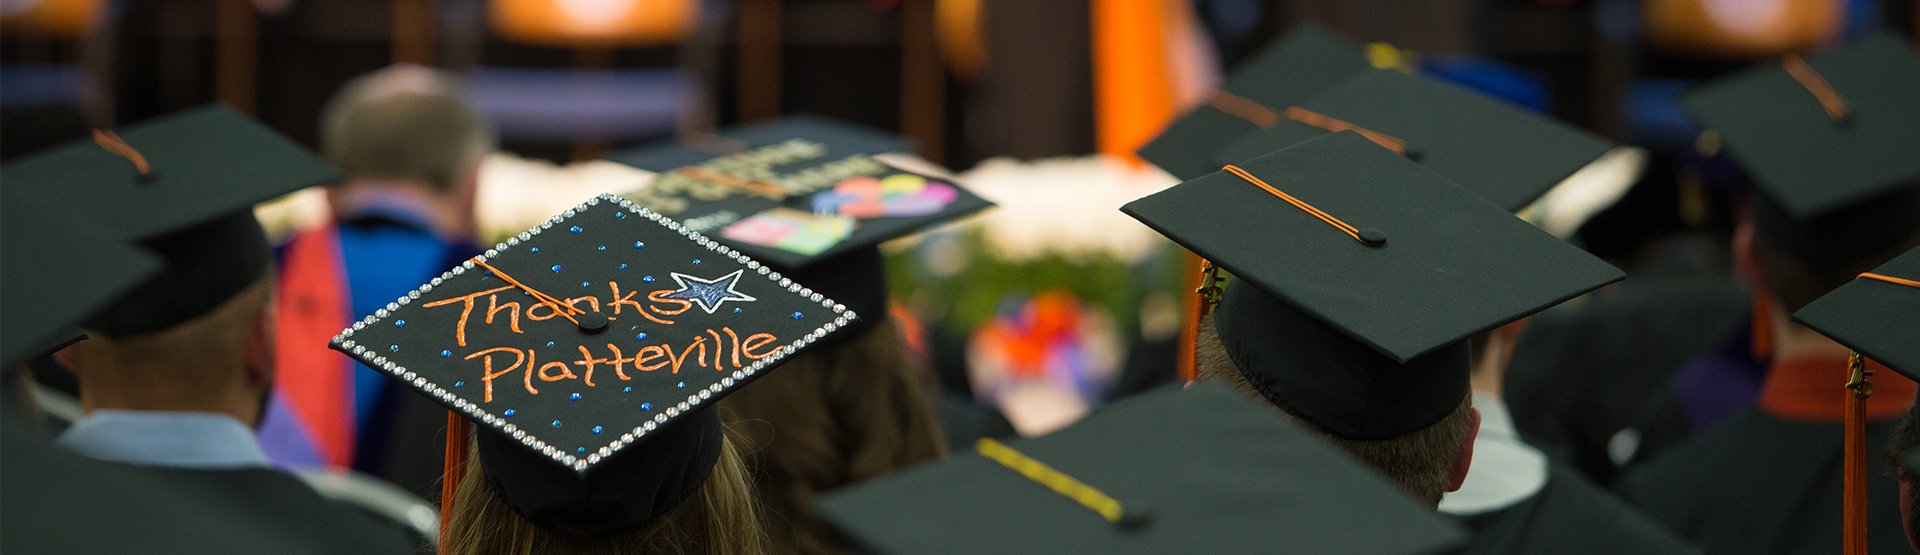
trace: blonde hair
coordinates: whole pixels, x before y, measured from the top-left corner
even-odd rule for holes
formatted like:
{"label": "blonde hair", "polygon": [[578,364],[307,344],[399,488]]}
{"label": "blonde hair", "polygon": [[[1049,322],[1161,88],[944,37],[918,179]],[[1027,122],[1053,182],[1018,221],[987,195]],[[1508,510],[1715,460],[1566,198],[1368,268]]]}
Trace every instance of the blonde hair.
{"label": "blonde hair", "polygon": [[801,352],[772,373],[721,400],[724,414],[749,440],[748,463],[763,503],[772,548],[782,554],[825,555],[841,552],[842,538],[812,510],[815,496],[848,484],[866,481],[913,464],[945,458],[947,448],[929,395],[918,379],[913,361],[895,323],[889,318],[864,334],[843,344]]}
{"label": "blonde hair", "polygon": [[494,146],[495,138],[487,121],[467,100],[464,88],[456,78],[442,71],[416,65],[398,64],[349,81],[327,104],[321,116],[321,149],[326,157],[342,168],[346,176],[407,179],[425,182],[440,190],[449,189]]}
{"label": "blonde hair", "polygon": [[1470,397],[1464,397],[1458,407],[1435,424],[1394,438],[1379,440],[1355,440],[1332,435],[1266,402],[1264,396],[1248,381],[1229,357],[1218,336],[1213,317],[1209,315],[1201,320],[1198,331],[1196,374],[1200,380],[1225,384],[1257,400],[1301,424],[1400,485],[1413,496],[1437,507],[1450,485],[1453,465],[1460,448],[1474,433]]}
{"label": "blonde hair", "polygon": [[271,272],[242,290],[206,314],[155,332],[113,338],[97,333],[71,347],[75,366],[80,373],[83,391],[98,388],[200,398],[227,388],[248,387],[248,375],[238,370],[245,369],[249,335],[272,300],[273,276]]}
{"label": "blonde hair", "polygon": [[[731,437],[722,440],[722,451],[710,475],[694,494],[641,528],[609,536],[585,538],[566,537],[533,524],[512,509],[491,486],[477,456],[469,458],[451,512],[443,554],[454,555],[762,555],[766,547],[748,475]],[[478,448],[470,444],[469,453]]]}

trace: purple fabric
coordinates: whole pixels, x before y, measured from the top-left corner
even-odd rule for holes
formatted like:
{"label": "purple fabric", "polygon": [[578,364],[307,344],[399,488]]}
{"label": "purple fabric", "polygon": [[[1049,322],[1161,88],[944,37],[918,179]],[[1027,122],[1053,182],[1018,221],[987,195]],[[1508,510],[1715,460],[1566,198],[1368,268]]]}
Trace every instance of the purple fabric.
{"label": "purple fabric", "polygon": [[309,468],[322,466],[323,461],[313,444],[310,435],[291,412],[276,391],[269,402],[257,435],[261,447],[275,466],[287,468]]}
{"label": "purple fabric", "polygon": [[1680,401],[1684,420],[1689,432],[1697,433],[1755,403],[1766,374],[1768,362],[1752,358],[1752,317],[1747,317],[1731,336],[1712,349],[1687,362],[1675,374],[1671,384]]}

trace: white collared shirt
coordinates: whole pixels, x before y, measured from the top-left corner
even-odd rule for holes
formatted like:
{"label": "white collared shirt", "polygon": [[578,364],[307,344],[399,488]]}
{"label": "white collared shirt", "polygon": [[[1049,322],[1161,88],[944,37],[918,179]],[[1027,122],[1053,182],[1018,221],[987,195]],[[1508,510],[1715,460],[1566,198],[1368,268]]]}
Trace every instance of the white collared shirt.
{"label": "white collared shirt", "polygon": [[271,467],[251,428],[235,418],[225,413],[189,411],[158,411],[101,409],[90,412],[77,421],[56,439],[56,445],[73,453],[99,460],[138,465],[201,470],[223,470]]}
{"label": "white collared shirt", "polygon": [[1481,414],[1481,424],[1473,449],[1473,456],[1468,474],[1459,490],[1445,494],[1438,508],[1442,513],[1459,516],[1475,515],[1504,509],[1531,498],[1543,488],[1548,478],[1547,459],[1541,451],[1521,441],[1506,405],[1501,399],[1475,392],[1471,403]]}

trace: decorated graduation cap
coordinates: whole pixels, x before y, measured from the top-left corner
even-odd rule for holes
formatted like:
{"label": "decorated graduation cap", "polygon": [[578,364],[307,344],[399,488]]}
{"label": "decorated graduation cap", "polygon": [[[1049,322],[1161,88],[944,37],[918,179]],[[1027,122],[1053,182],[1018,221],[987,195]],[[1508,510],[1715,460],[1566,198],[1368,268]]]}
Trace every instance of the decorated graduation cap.
{"label": "decorated graduation cap", "polygon": [[1001,443],[983,438],[974,451],[830,494],[820,501],[820,512],[861,546],[880,555],[934,555],[954,553],[1247,553],[1390,554],[1432,553],[1460,543],[1466,536],[1457,526],[1411,500],[1396,487],[1276,413],[1221,385],[1203,384],[1190,389],[1166,388],[1112,404],[1065,429],[1040,438]]}
{"label": "decorated graduation cap", "polygon": [[[876,245],[992,206],[939,172],[891,162],[891,156],[912,151],[910,143],[884,132],[816,116],[796,115],[765,124],[735,128],[705,142],[651,146],[616,154],[611,160],[662,173],[653,185],[626,198],[680,221],[811,285],[860,313],[885,314],[888,300],[884,260]],[[843,338],[853,338],[885,320],[877,317],[857,321]]]}
{"label": "decorated graduation cap", "polygon": [[1358,47],[1317,24],[1305,23],[1297,26],[1286,35],[1234,71],[1212,98],[1172,124],[1157,137],[1138,150],[1138,154],[1180,179],[1192,179],[1219,169],[1215,159],[1219,152],[1241,138],[1280,123],[1280,110],[1305,100],[1320,90],[1337,84],[1344,78],[1372,67]]}
{"label": "decorated graduation cap", "polygon": [[648,188],[626,195],[630,200],[675,219],[767,263],[796,270],[989,207],[991,203],[948,180],[894,167],[874,155],[908,153],[911,145],[891,134],[815,116],[791,116],[768,123],[731,129],[704,143],[660,145],[616,154],[609,159],[662,174]]}
{"label": "decorated graduation cap", "polygon": [[1214,314],[1220,340],[1242,374],[1274,404],[1340,437],[1382,440],[1423,428],[1452,412],[1467,394],[1468,354],[1464,339],[1624,277],[1619,270],[1540,230],[1431,171],[1350,131],[1313,139],[1176,186],[1128,204],[1122,210],[1239,278],[1228,284]]}
{"label": "decorated graduation cap", "polygon": [[112,239],[140,244],[163,258],[166,270],[83,324],[86,329],[116,337],[157,331],[206,314],[266,274],[272,253],[264,233],[252,213],[252,205],[299,189],[337,179],[338,170],[303,147],[257,121],[217,104],[162,116],[116,131],[96,131],[92,139],[65,144],[0,167],[0,180],[7,191],[66,211]]}
{"label": "decorated graduation cap", "polygon": [[1916,248],[1857,278],[1808,304],[1792,316],[1794,320],[1912,379],[1920,380],[1920,248]]}
{"label": "decorated graduation cap", "polygon": [[1598,136],[1523,108],[1448,83],[1392,70],[1372,70],[1358,73],[1294,105],[1276,107],[1276,124],[1223,150],[1212,160],[1216,164],[1238,163],[1330,132],[1353,130],[1451,180],[1510,212],[1523,209],[1558,183],[1604,155],[1615,146]]}
{"label": "decorated graduation cap", "polygon": [[64,347],[85,335],[73,326],[160,270],[160,260],[138,248],[117,242],[90,226],[62,217],[41,203],[0,191],[0,281],[6,285],[0,289],[0,361],[7,369],[27,358]]}
{"label": "decorated graduation cap", "polygon": [[1753,223],[1767,238],[1796,256],[1817,263],[1851,259],[1888,249],[1920,227],[1920,155],[1920,71],[1920,61],[1907,42],[1889,35],[1873,36],[1839,52],[1806,58],[1789,57],[1779,63],[1764,64],[1696,88],[1680,98],[1684,110],[1743,168],[1758,187]]}
{"label": "decorated graduation cap", "polygon": [[446,272],[353,325],[333,339],[332,347],[390,375],[484,429],[476,434],[477,456],[503,498],[530,521],[565,535],[607,535],[643,524],[671,509],[704,482],[721,450],[722,429],[717,413],[706,408],[802,348],[864,316],[729,247],[633,202],[608,195],[588,200]]}

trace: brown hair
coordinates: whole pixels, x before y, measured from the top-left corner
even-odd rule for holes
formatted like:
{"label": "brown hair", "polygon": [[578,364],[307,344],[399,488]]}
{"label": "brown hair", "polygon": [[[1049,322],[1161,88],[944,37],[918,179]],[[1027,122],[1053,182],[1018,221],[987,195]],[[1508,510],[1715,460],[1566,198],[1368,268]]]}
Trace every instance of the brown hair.
{"label": "brown hair", "polygon": [[350,81],[329,100],[321,115],[321,151],[350,177],[398,178],[420,180],[442,190],[453,187],[456,180],[494,146],[495,140],[490,126],[483,115],[469,103],[465,89],[457,77],[443,71],[410,64],[397,64]]}
{"label": "brown hair", "polygon": [[1768,290],[1786,313],[1792,314],[1822,296],[1853,280],[1862,272],[1868,272],[1920,244],[1920,233],[1907,237],[1893,247],[1863,258],[1839,262],[1816,264],[1803,260],[1777,245],[1775,240],[1764,233],[1755,232],[1753,244],[1753,252]]}
{"label": "brown hair", "polygon": [[693,495],[643,527],[611,536],[584,538],[566,537],[533,524],[513,510],[490,485],[477,456],[469,458],[452,509],[442,553],[449,555],[760,555],[766,551],[747,474],[732,437],[723,439],[722,451],[711,474]]}
{"label": "brown hair", "polygon": [[[1449,486],[1452,468],[1460,448],[1474,433],[1470,397],[1465,397],[1454,411],[1428,427],[1398,437],[1381,440],[1354,440],[1332,435],[1275,407],[1276,411],[1295,420],[1399,484],[1412,495],[1437,507]],[[1228,356],[1209,315],[1201,320],[1198,333],[1196,373],[1201,380],[1225,384],[1257,400],[1266,400],[1242,374]]]}
{"label": "brown hair", "polygon": [[725,413],[754,446],[746,456],[762,498],[773,552],[816,555],[840,552],[841,537],[810,509],[818,493],[877,477],[899,468],[945,457],[946,447],[934,410],[896,325],[889,319],[863,335],[843,343],[800,353],[775,371],[720,401]]}

